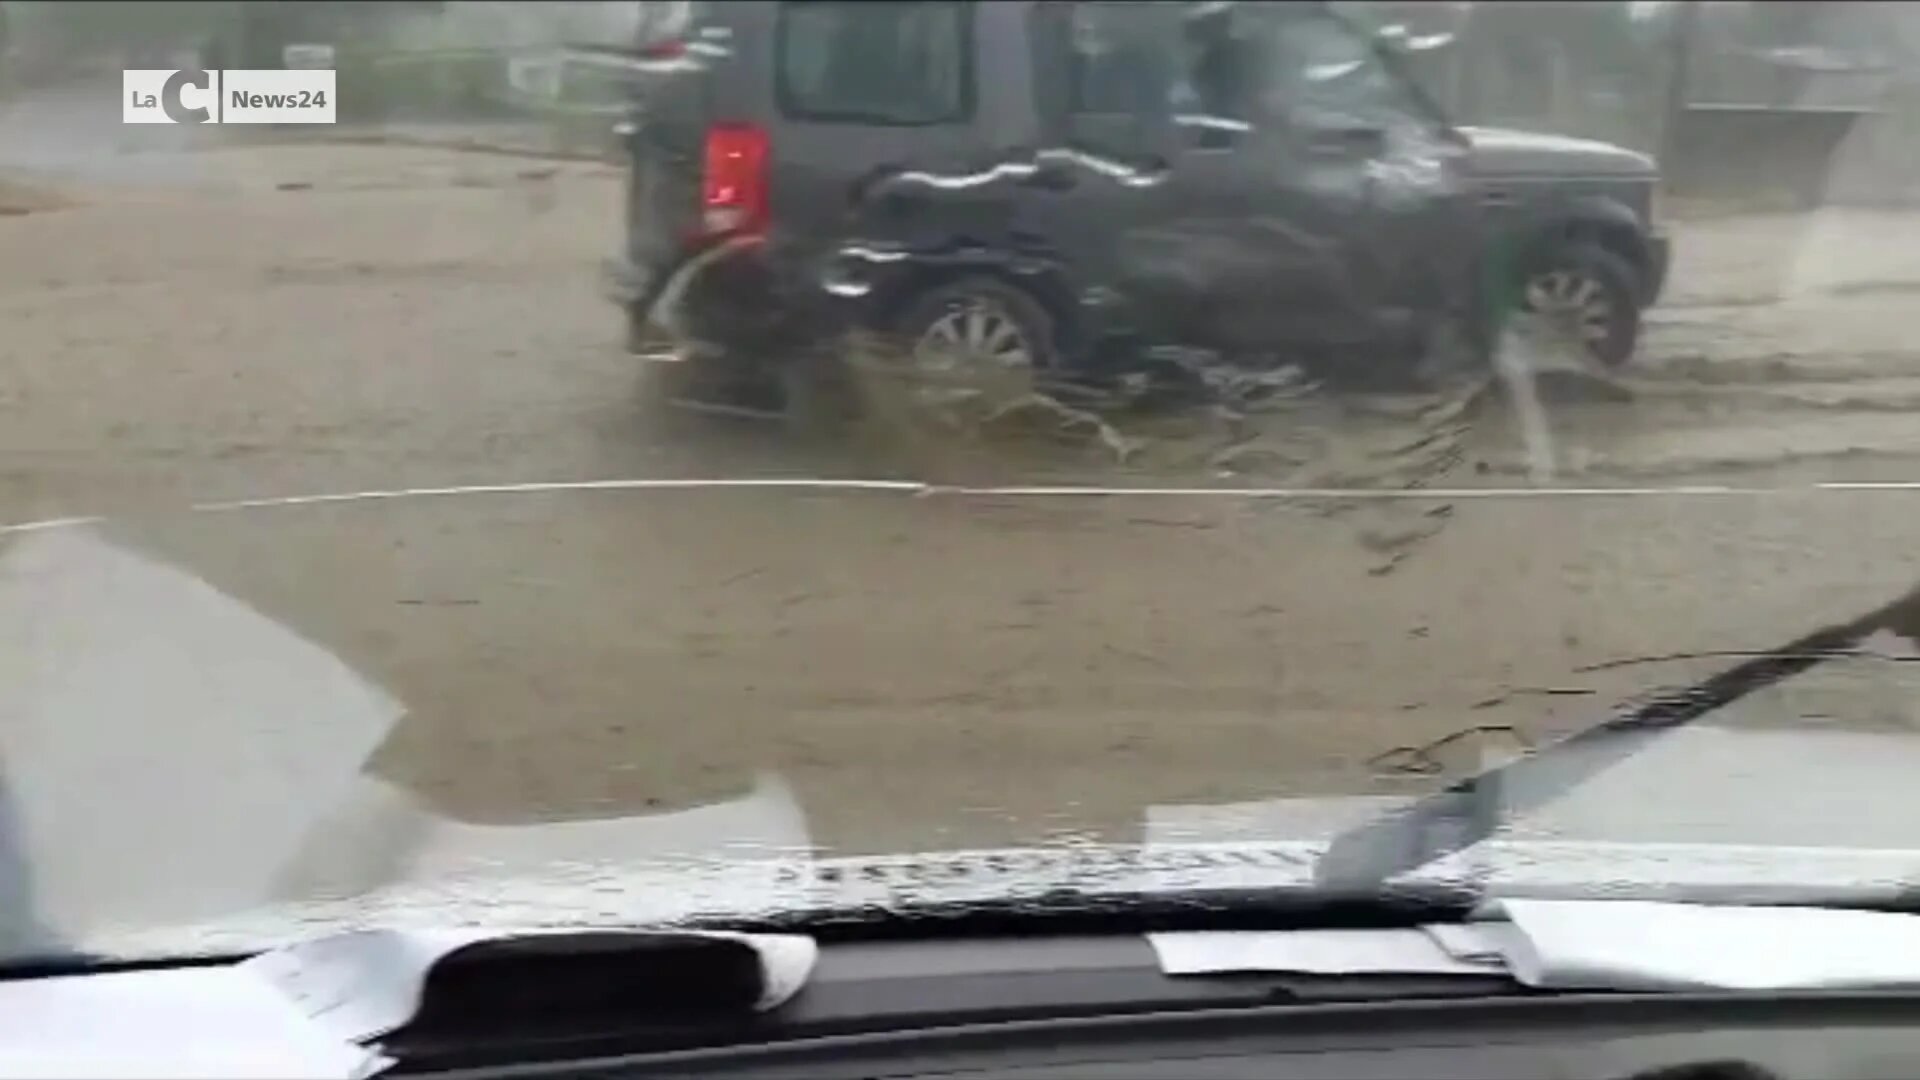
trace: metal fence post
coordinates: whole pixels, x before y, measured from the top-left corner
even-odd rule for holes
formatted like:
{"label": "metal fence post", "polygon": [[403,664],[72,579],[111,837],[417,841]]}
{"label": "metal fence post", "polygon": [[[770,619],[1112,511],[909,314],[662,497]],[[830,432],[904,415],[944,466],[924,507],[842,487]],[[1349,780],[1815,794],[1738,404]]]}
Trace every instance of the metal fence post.
{"label": "metal fence post", "polygon": [[1696,0],[1678,0],[1672,29],[1670,69],[1667,84],[1667,96],[1662,123],[1659,155],[1665,176],[1672,176],[1671,162],[1677,159],[1682,116],[1687,108],[1691,86],[1691,67],[1699,23],[1699,5]]}

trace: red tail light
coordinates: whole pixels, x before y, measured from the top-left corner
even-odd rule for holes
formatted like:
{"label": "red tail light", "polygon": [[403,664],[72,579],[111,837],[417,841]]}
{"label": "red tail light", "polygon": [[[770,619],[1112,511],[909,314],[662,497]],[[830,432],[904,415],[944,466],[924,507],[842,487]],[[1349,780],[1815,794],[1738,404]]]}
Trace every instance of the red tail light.
{"label": "red tail light", "polygon": [[666,39],[643,46],[640,50],[640,55],[643,59],[656,61],[673,60],[683,57],[688,51],[685,42],[677,39]]}
{"label": "red tail light", "polygon": [[769,222],[768,177],[769,139],[764,129],[748,124],[723,124],[708,128],[705,145],[702,199],[702,229],[708,238],[764,231]]}

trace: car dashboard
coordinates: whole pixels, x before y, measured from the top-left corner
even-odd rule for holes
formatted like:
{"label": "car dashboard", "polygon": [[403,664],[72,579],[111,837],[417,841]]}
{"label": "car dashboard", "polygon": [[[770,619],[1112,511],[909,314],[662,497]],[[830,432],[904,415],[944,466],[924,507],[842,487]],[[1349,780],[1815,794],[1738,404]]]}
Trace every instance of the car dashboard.
{"label": "car dashboard", "polygon": [[[514,1020],[470,994],[465,1008],[429,1012],[390,1041],[396,1074],[460,1077],[843,1077],[1354,1078],[1457,1076],[1597,1080],[1762,1080],[1766,1078],[1908,1078],[1920,1075],[1920,994],[1543,993],[1495,976],[1165,976],[1138,934],[825,943],[807,988],[773,1013],[747,1015],[649,1009],[644,1021],[627,1014],[615,984],[633,984],[633,973],[610,977],[606,992],[539,993],[573,977],[560,970],[493,973],[523,1007]],[[545,997],[563,1008],[524,1010],[525,1003]],[[649,978],[655,1001],[675,998]]]}

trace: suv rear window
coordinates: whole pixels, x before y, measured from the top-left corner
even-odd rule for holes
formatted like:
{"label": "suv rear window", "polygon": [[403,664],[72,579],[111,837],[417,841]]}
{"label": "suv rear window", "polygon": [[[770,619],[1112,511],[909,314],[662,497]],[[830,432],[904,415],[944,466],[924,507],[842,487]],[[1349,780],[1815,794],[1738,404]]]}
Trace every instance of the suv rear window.
{"label": "suv rear window", "polygon": [[782,4],[776,34],[776,88],[782,112],[793,118],[818,121],[899,125],[941,124],[965,120],[973,109],[972,4],[963,0],[883,0],[796,0]]}

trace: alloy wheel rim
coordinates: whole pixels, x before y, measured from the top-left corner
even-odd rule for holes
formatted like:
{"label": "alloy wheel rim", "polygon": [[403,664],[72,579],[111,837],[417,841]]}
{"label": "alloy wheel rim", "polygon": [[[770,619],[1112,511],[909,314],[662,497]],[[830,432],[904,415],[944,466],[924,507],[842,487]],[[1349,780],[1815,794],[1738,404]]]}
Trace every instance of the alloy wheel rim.
{"label": "alloy wheel rim", "polygon": [[1590,348],[1600,346],[1612,332],[1614,305],[1604,285],[1591,275],[1572,270],[1560,269],[1543,272],[1533,277],[1525,285],[1526,306],[1534,312],[1561,320],[1583,344]]}
{"label": "alloy wheel rim", "polygon": [[1034,365],[1032,347],[1024,332],[1010,314],[994,302],[976,299],[956,304],[927,327],[915,344],[914,357],[917,364],[930,371],[952,371],[963,369],[995,371],[1030,370]]}

